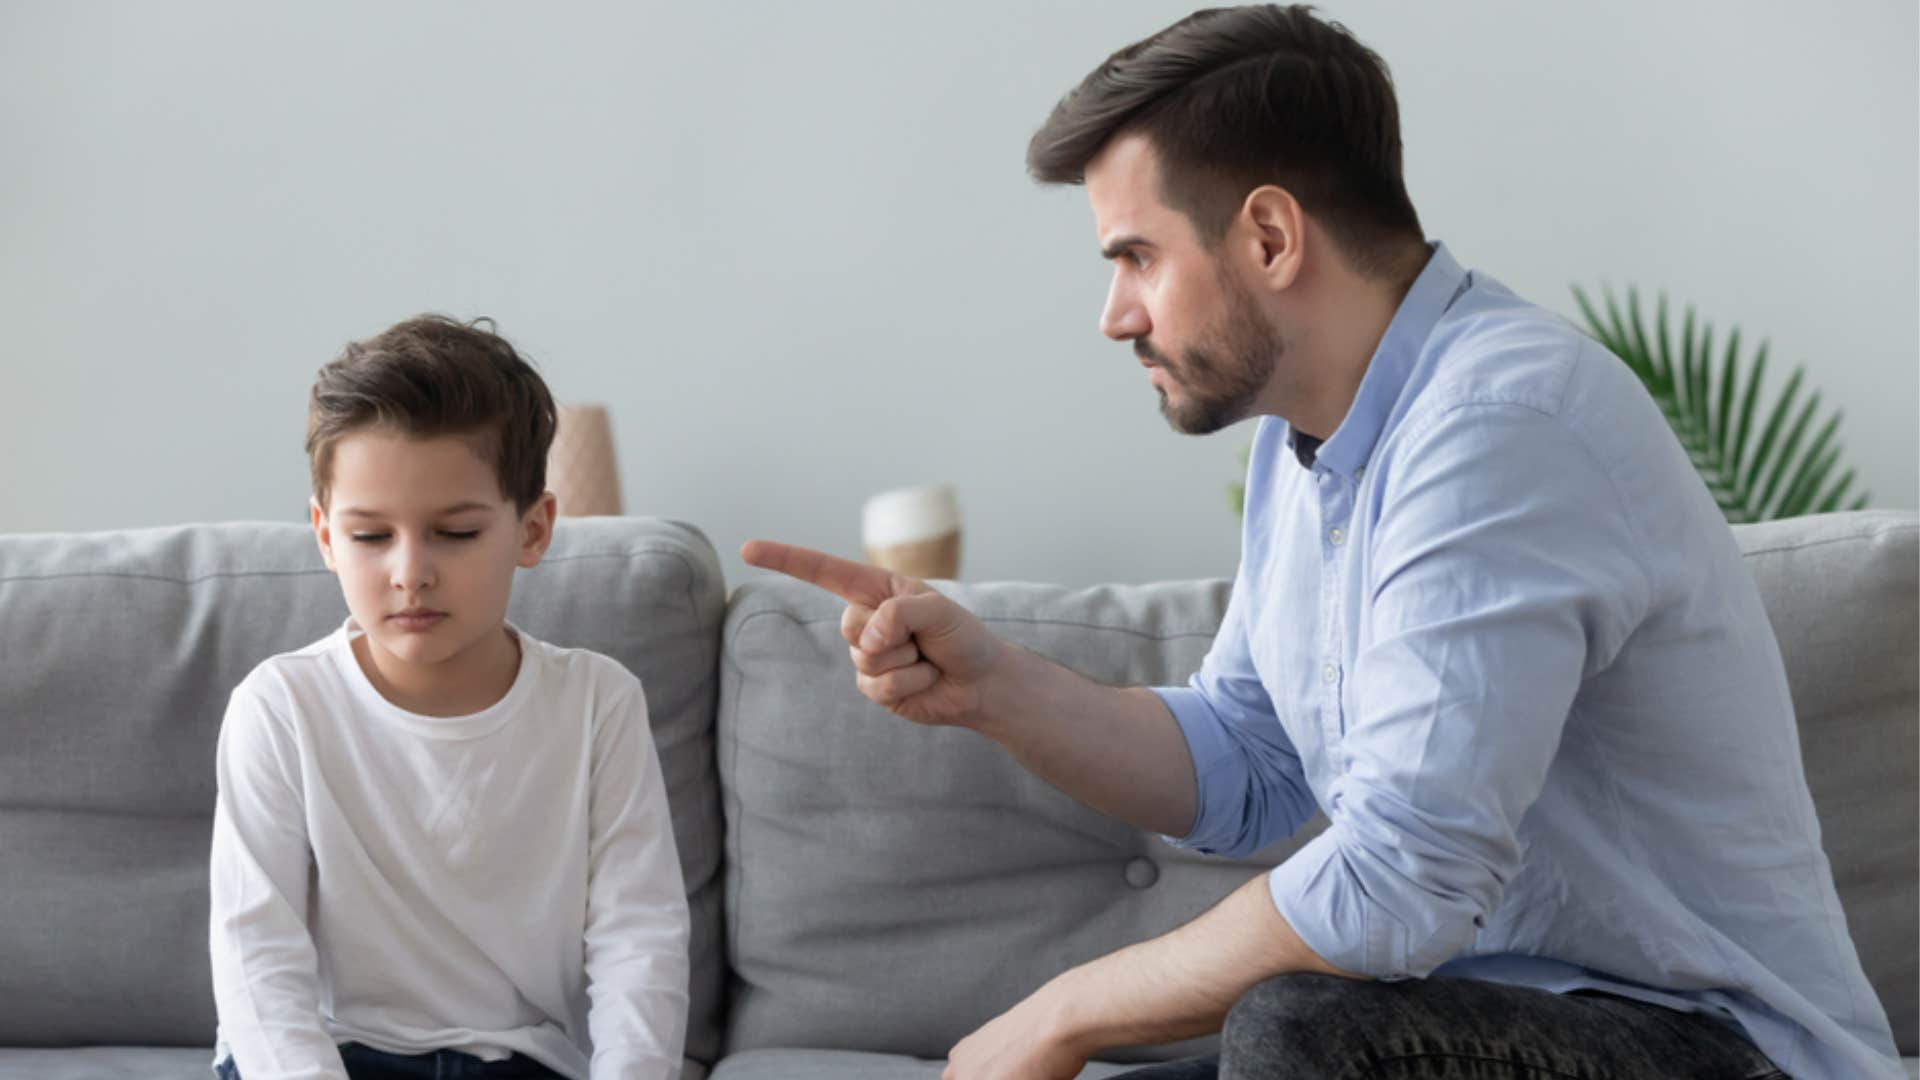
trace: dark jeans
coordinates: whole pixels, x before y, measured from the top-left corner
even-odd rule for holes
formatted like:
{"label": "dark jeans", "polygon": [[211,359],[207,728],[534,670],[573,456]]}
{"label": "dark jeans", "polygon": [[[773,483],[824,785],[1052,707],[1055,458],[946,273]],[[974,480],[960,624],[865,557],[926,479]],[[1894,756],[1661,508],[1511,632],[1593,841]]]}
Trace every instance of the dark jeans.
{"label": "dark jeans", "polygon": [[1220,1055],[1148,1066],[1124,1074],[1124,1080],[1450,1080],[1783,1080],[1786,1076],[1735,1030],[1716,1020],[1600,993],[1580,992],[1565,995],[1463,979],[1439,978],[1385,982],[1300,974],[1276,977],[1254,986],[1231,1009],[1222,1034]]}
{"label": "dark jeans", "polygon": [[[352,1042],[340,1046],[340,1052],[351,1080],[515,1080],[560,1078],[560,1074],[525,1056],[516,1054],[505,1060],[492,1062],[452,1050],[441,1050],[418,1056],[392,1054]],[[240,1072],[229,1057],[216,1068],[217,1080],[240,1080]]]}

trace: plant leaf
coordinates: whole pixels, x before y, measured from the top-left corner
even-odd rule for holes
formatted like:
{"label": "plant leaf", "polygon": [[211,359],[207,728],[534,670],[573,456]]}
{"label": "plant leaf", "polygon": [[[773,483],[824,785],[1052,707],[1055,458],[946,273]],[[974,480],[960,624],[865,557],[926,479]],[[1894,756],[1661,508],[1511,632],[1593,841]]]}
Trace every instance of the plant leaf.
{"label": "plant leaf", "polygon": [[[1759,391],[1764,379],[1768,357],[1768,343],[1763,342],[1758,352],[1740,408],[1738,423],[1732,442],[1732,455],[1728,465],[1729,474],[1737,479],[1745,462],[1747,447],[1752,443],[1752,424]],[[1740,334],[1736,327],[1731,333],[1728,345],[1726,363],[1730,370],[1734,364],[1738,349]]]}
{"label": "plant leaf", "polygon": [[[1855,475],[1854,470],[1849,469],[1842,475],[1815,509],[1815,513],[1828,513],[1837,510]],[[1865,498],[1863,494],[1860,504],[1852,508],[1857,509],[1864,505]]]}
{"label": "plant leaf", "polygon": [[[1774,444],[1793,404],[1802,380],[1803,371],[1797,367],[1774,406],[1758,443],[1742,477],[1742,486],[1751,492],[1757,485],[1761,472],[1770,461]],[[1765,501],[1754,498],[1747,502],[1749,516],[1760,521],[1765,508]]]}
{"label": "plant leaf", "polygon": [[[1703,442],[1711,451],[1717,448],[1714,432],[1709,383],[1710,366],[1709,354],[1704,346],[1697,352],[1693,387],[1691,394],[1696,422]],[[1689,307],[1688,316],[1691,321],[1692,311]]]}
{"label": "plant leaf", "polygon": [[[1735,382],[1734,352],[1730,350],[1722,366],[1719,381],[1719,397],[1717,419],[1715,426],[1715,442],[1718,453],[1718,463],[1724,475],[1730,469],[1734,456],[1734,447],[1731,441],[1729,427]],[[1702,355],[1710,358],[1712,353],[1712,331],[1709,325],[1703,330]]]}
{"label": "plant leaf", "polygon": [[[1759,505],[1766,507],[1775,506],[1775,496],[1783,476],[1795,460],[1800,441],[1820,402],[1820,393],[1813,392],[1797,415],[1787,439],[1782,445],[1769,473]],[[1784,516],[1776,511],[1768,516]]]}
{"label": "plant leaf", "polygon": [[1806,513],[1820,486],[1838,458],[1838,448],[1828,451],[1842,414],[1837,410],[1823,426],[1800,458],[1799,465],[1793,472],[1780,501],[1779,517],[1797,516]]}
{"label": "plant leaf", "polygon": [[1662,397],[1671,401],[1672,380],[1670,371],[1664,366],[1650,348],[1639,309],[1637,290],[1629,288],[1628,295],[1629,329],[1632,336],[1631,347],[1645,360],[1653,378],[1653,385],[1660,389]]}

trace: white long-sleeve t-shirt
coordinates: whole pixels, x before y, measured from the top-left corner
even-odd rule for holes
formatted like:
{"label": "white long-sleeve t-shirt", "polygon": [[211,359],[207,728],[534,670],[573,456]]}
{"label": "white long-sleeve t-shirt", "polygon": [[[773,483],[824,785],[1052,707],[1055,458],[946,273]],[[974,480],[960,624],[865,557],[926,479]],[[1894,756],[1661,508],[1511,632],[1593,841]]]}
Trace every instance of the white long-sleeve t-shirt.
{"label": "white long-sleeve t-shirt", "polygon": [[234,690],[219,738],[211,878],[210,951],[220,1030],[216,1061],[230,1053],[246,1080],[346,1079],[337,1044],[353,1041],[398,1054],[450,1049],[492,1060],[520,1052],[575,1080],[672,1080],[680,1071],[688,1005],[688,914],[661,770],[639,681],[619,663],[589,651],[553,647],[515,630],[522,654],[517,677],[502,700],[474,715],[446,718],[410,714],[384,699],[367,679],[351,649],[359,630],[352,621],[309,647],[264,661]]}

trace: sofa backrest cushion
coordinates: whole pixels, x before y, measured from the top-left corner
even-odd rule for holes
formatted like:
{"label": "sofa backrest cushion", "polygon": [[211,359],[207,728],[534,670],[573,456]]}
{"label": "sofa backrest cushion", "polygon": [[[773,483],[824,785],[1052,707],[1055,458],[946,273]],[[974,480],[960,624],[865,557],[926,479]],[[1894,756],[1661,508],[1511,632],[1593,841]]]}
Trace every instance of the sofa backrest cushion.
{"label": "sofa backrest cushion", "polygon": [[[207,949],[207,862],[214,797],[214,742],[230,690],[258,661],[328,634],[346,617],[338,585],[320,562],[310,530],[294,524],[227,524],[105,533],[0,537],[0,965],[0,1045],[108,1043],[211,1046],[214,1024]],[[711,732],[724,588],[714,551],[695,528],[655,519],[561,519],[552,549],[540,567],[520,572],[508,618],[538,638],[607,653],[642,678],[666,780],[693,914],[693,997],[688,1053],[710,1062],[719,1045],[725,962],[720,927],[720,825]]]}
{"label": "sofa backrest cushion", "polygon": [[[838,625],[843,604],[821,591],[779,579],[741,586],[729,608],[722,659],[718,754],[727,827],[727,931],[734,976],[728,1049],[797,1046],[878,1050],[939,1058],[960,1038],[1067,967],[1185,923],[1257,871],[1287,855],[1318,826],[1241,864],[1189,855],[1095,813],[1027,773],[999,748],[964,730],[919,728],[859,697]],[[1916,520],[1913,514],[1845,514],[1736,529],[1785,651],[1810,774],[1839,888],[1868,973],[1893,1017],[1903,1052],[1914,1053],[1918,784],[1916,780]],[[1077,590],[1026,584],[942,585],[1000,634],[1105,684],[1177,685],[1198,667],[1225,608],[1225,581]],[[1144,1058],[1191,1050],[1189,1046],[1137,1052]]]}
{"label": "sofa backrest cushion", "polygon": [[[1063,969],[1181,924],[1298,844],[1284,844],[1244,863],[1193,855],[1104,817],[1036,778],[989,742],[965,730],[918,727],[892,716],[858,696],[839,624],[843,604],[816,588],[770,579],[737,588],[729,609],[722,663],[718,751],[727,828],[727,928],[734,979],[728,1051],[780,1046],[862,1049],[940,1058],[956,1041]],[[1216,630],[1228,591],[1225,581],[1070,589],[1034,584],[942,585],[999,634],[1106,684],[1176,684],[1196,669]]]}
{"label": "sofa backrest cushion", "polygon": [[1863,966],[1889,1015],[1901,1054],[1920,1054],[1920,802],[1920,691],[1916,690],[1920,653],[1920,523],[1911,512],[1862,512],[1807,517],[1734,528],[1781,647],[1798,720],[1805,769],[1822,827],[1822,840]]}

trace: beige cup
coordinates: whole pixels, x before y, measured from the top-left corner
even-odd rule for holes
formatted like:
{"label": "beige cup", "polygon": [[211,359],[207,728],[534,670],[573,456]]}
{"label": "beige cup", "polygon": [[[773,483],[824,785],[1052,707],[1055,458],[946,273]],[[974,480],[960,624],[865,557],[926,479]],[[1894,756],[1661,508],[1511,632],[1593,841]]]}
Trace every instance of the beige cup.
{"label": "beige cup", "polygon": [[961,543],[961,521],[953,487],[942,484],[886,491],[867,499],[862,511],[862,541],[868,562],[899,574],[920,579],[953,579],[958,577]]}
{"label": "beige cup", "polygon": [[618,515],[622,513],[620,486],[608,411],[603,405],[569,405],[557,407],[557,428],[547,461],[547,485],[557,496],[559,514],[563,516]]}

